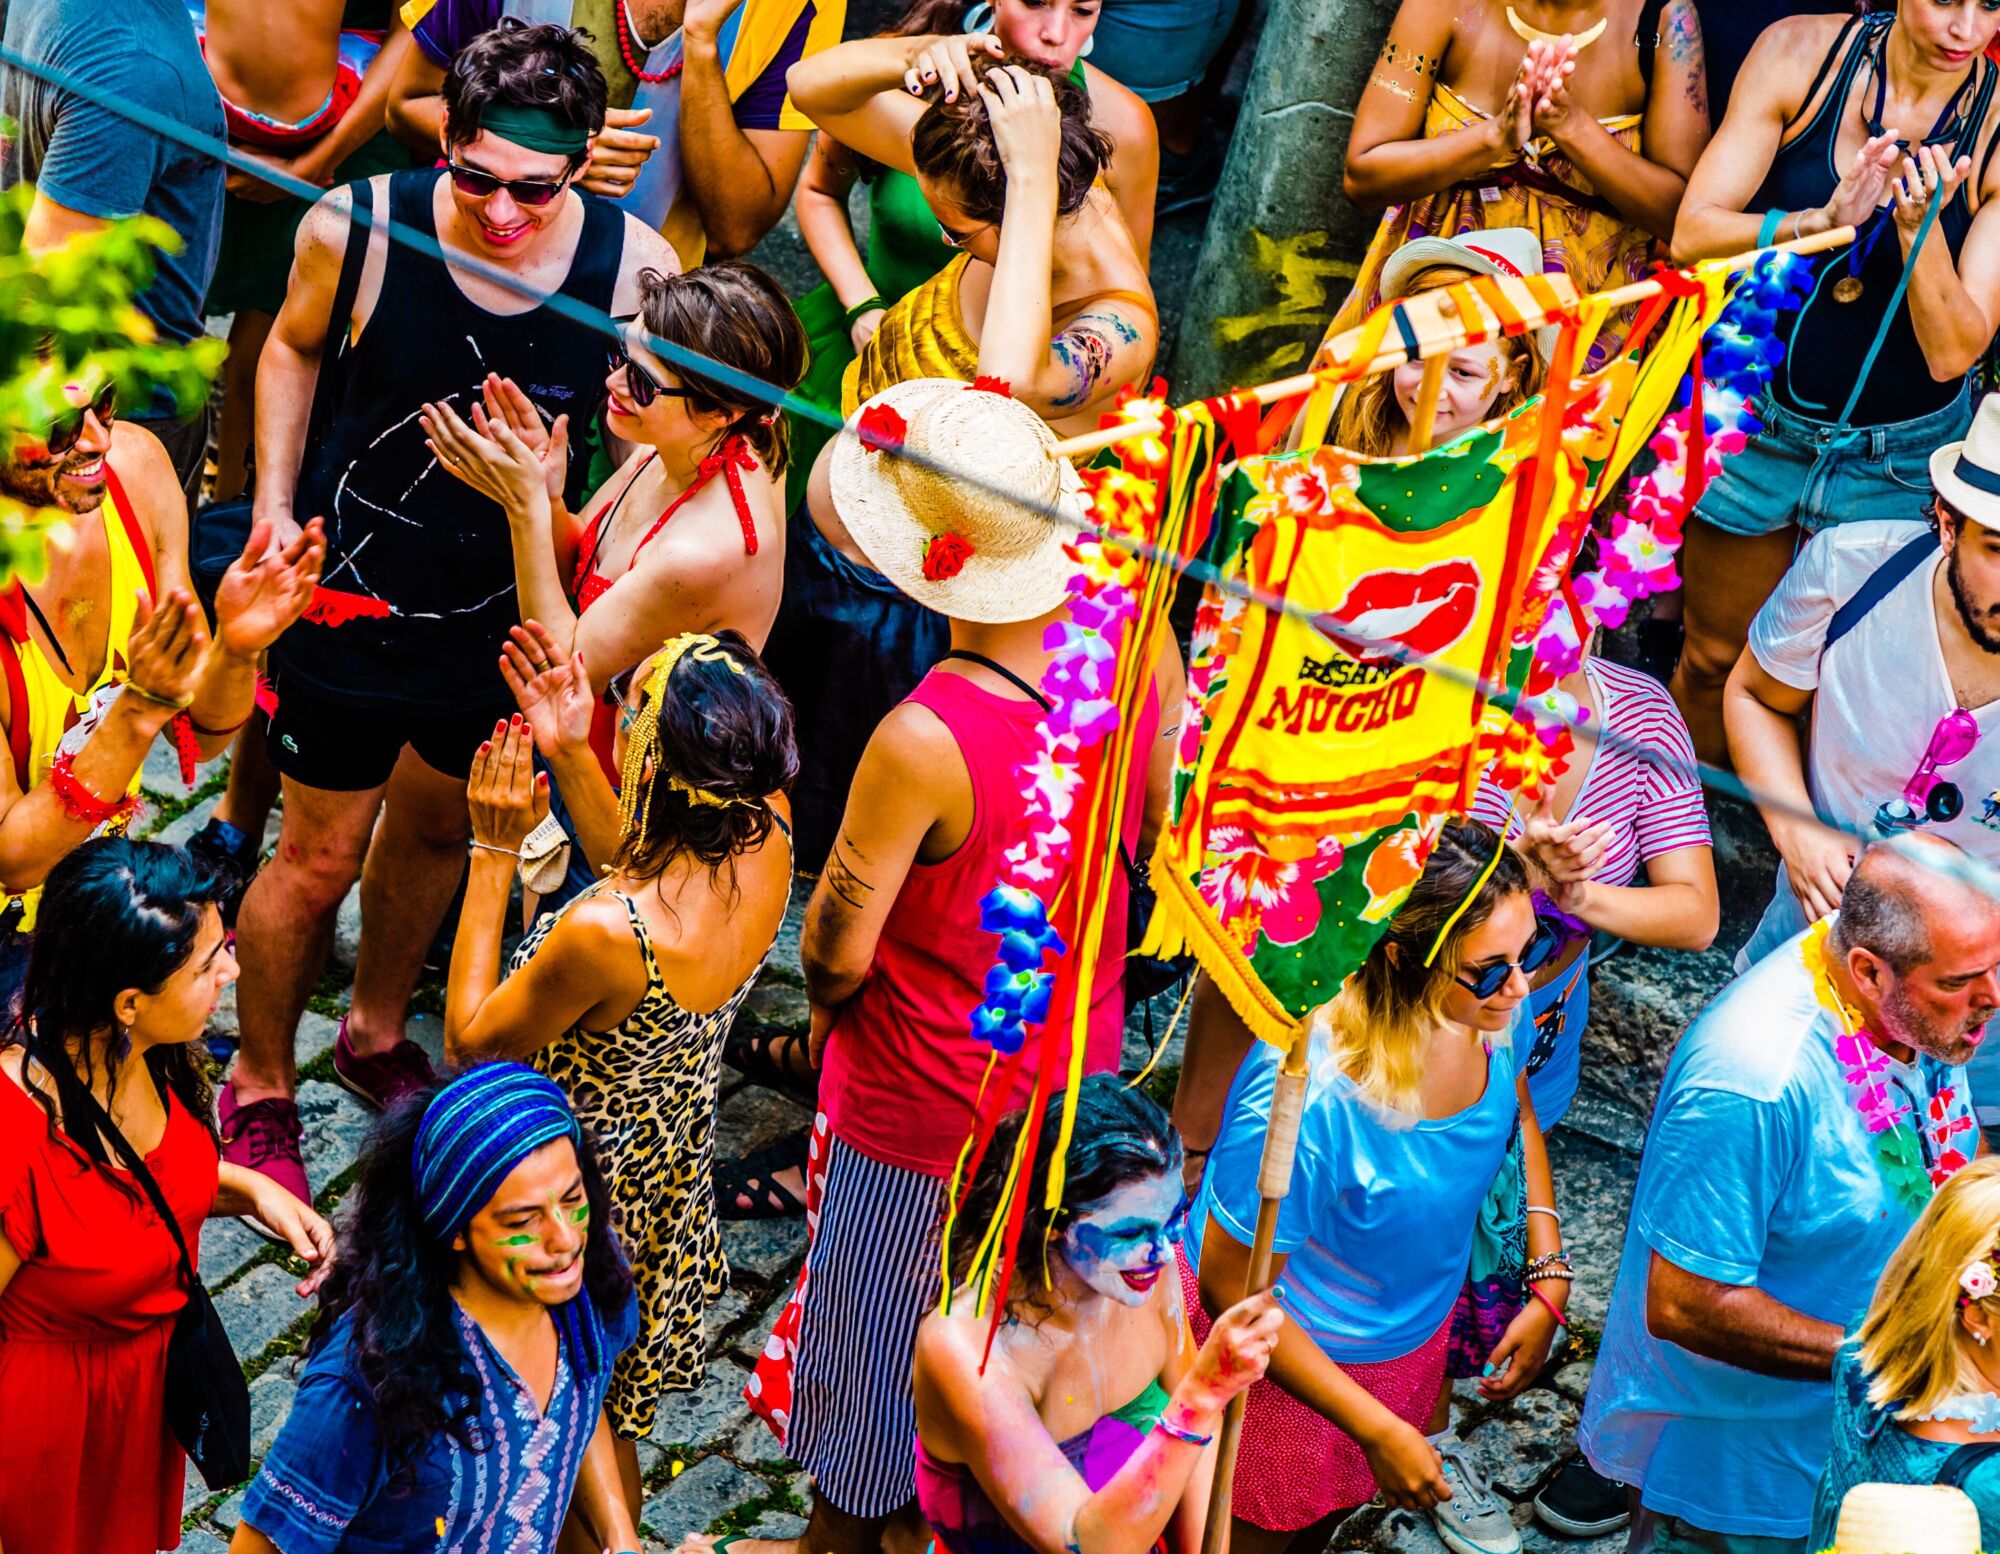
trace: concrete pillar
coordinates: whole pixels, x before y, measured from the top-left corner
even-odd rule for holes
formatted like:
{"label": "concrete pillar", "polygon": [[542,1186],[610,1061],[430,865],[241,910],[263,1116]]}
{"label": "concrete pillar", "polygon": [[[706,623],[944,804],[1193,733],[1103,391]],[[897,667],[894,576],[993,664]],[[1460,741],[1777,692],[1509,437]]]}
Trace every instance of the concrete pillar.
{"label": "concrete pillar", "polygon": [[1169,371],[1173,396],[1186,401],[1300,371],[1347,290],[1379,217],[1355,210],[1343,196],[1341,178],[1352,112],[1379,54],[1396,9],[1394,0],[1271,0],[1209,222]]}

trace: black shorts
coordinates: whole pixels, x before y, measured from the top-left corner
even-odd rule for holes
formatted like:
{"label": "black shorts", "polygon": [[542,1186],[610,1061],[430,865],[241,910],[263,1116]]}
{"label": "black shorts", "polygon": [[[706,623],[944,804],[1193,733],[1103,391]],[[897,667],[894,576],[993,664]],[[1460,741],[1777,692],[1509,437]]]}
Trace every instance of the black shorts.
{"label": "black shorts", "polygon": [[282,775],[313,789],[337,792],[367,791],[386,783],[403,749],[408,746],[429,766],[450,777],[466,779],[479,744],[491,736],[496,721],[508,715],[512,708],[429,708],[388,705],[359,706],[326,699],[280,672],[272,682],[279,704],[270,722],[267,739],[271,760]]}

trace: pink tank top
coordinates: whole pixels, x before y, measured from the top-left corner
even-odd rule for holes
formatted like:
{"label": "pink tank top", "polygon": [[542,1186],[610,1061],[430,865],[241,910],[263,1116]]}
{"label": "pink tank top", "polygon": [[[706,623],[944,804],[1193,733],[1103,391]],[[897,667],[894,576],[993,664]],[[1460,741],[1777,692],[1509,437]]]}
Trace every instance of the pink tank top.
{"label": "pink tank top", "polygon": [[[970,1020],[996,952],[997,936],[978,927],[979,901],[1004,874],[1004,850],[1021,840],[1024,804],[1014,769],[1036,749],[1042,709],[1033,702],[989,691],[956,672],[933,669],[907,699],[931,710],[950,730],[970,771],[975,813],[967,839],[948,859],[913,865],[884,924],[870,975],[835,1019],[824,1060],[819,1099],[832,1131],[844,1144],[881,1163],[938,1177],[948,1176],[969,1133],[990,1049],[971,1037]],[[1120,868],[1105,906],[1106,936],[1090,998],[1085,1072],[1116,1071],[1124,1024],[1123,959],[1128,888]],[[1134,743],[1123,833],[1128,852],[1135,850],[1144,809],[1147,764],[1160,722],[1156,698],[1147,696]],[[1032,1048],[1008,1107],[1025,1105],[1036,1066]],[[1059,963],[1055,1008],[1069,1007],[1067,955]],[[1067,1043],[1066,1027],[1052,1036]]]}

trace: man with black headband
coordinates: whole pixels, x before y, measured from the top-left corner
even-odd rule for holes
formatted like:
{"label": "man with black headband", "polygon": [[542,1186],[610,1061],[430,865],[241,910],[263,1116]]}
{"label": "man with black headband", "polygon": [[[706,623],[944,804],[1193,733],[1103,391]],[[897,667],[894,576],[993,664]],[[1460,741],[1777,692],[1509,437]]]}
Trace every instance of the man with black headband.
{"label": "man with black headband", "polygon": [[[1862,839],[1913,829],[1937,831],[1988,863],[2000,862],[2000,727],[2000,396],[1986,397],[1965,440],[1940,447],[1931,459],[1936,532],[1917,522],[1871,521],[1834,525],[1812,539],[1758,615],[1725,692],[1725,720],[1737,772],[1764,801],[1763,813],[1783,862],[1774,896],[1739,965],[1748,965],[1837,905]],[[1802,737],[1800,715],[1810,707],[1810,736]]]}
{"label": "man with black headband", "polygon": [[[283,828],[276,855],[244,898],[238,930],[248,971],[239,990],[243,1047],[219,1103],[225,1155],[306,1195],[292,1045],[298,1019],[325,960],[339,903],[361,874],[363,927],[351,1007],[335,1045],[334,1072],[349,1089],[378,1106],[430,1079],[427,1060],[403,1035],[409,997],[463,869],[469,828],[464,788],[475,749],[513,702],[498,672],[500,648],[518,615],[507,523],[492,502],[439,470],[417,418],[426,401],[508,415],[539,448],[561,450],[564,417],[581,433],[602,390],[607,339],[567,312],[627,315],[637,310],[641,269],[677,270],[673,250],[648,228],[574,186],[605,116],[604,75],[582,40],[565,27],[506,23],[460,53],[445,84],[444,166],[378,178],[328,194],[301,224],[291,285],[258,367],[256,512],[283,532],[323,514],[330,551],[316,606],[272,660],[277,706],[268,745],[283,780]],[[384,220],[438,240],[446,259],[389,239]],[[357,203],[376,216],[372,232],[352,219]]]}

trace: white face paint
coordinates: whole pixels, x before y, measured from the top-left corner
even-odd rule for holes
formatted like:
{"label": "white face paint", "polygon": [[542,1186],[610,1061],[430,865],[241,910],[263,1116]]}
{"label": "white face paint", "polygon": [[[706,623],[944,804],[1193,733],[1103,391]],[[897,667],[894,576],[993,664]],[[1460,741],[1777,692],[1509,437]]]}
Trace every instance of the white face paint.
{"label": "white face paint", "polygon": [[1189,1205],[1177,1171],[1169,1171],[1124,1185],[1079,1211],[1063,1232],[1057,1247],[1072,1270],[1094,1291],[1129,1306],[1143,1305],[1172,1258],[1172,1248],[1182,1237]]}

